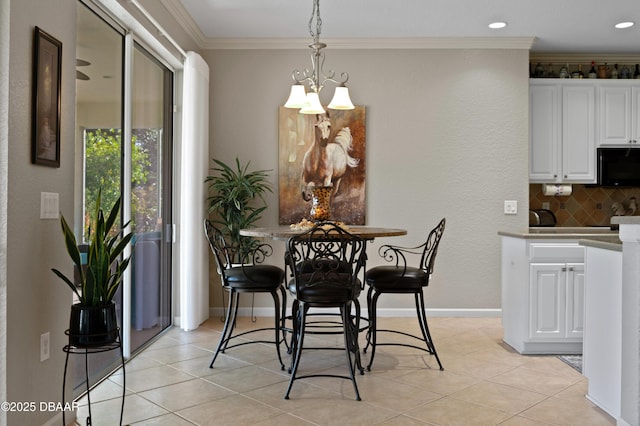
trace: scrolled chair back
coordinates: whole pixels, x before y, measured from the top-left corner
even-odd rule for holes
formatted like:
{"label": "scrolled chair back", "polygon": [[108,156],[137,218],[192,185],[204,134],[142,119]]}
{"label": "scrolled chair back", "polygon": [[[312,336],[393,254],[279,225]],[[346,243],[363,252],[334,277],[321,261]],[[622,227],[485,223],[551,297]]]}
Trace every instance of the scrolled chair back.
{"label": "scrolled chair back", "polygon": [[414,269],[407,263],[407,253],[416,256],[420,255],[420,262],[417,266],[417,269],[421,270],[424,278],[424,284],[427,285],[429,277],[433,272],[438,248],[445,229],[446,218],[443,218],[436,227],[430,231],[425,242],[417,247],[403,247],[391,245],[382,245],[378,251],[380,256],[386,261],[391,263],[395,263],[395,267],[402,269],[402,274],[397,278],[402,278],[406,276],[419,277],[409,271]]}
{"label": "scrolled chair back", "polygon": [[227,244],[223,234],[209,219],[204,219],[204,231],[216,264],[218,273],[222,275],[223,271],[231,267],[231,252]]}
{"label": "scrolled chair back", "polygon": [[440,241],[443,235],[447,219],[443,218],[436,227],[431,230],[425,243],[424,244],[424,248],[420,263],[420,268],[432,275],[433,272],[435,261]]}
{"label": "scrolled chair back", "polygon": [[287,244],[287,261],[293,273],[296,294],[299,299],[303,299],[307,296],[318,296],[320,291],[334,296],[342,294],[344,298],[351,298],[360,292],[362,285],[358,279],[358,275],[365,263],[365,241],[361,238],[352,234],[335,223],[331,222],[320,222],[304,233],[290,238]]}
{"label": "scrolled chair back", "polygon": [[228,278],[235,279],[240,278],[238,273],[242,273],[241,278],[256,281],[261,281],[264,277],[260,276],[265,270],[255,268],[255,266],[264,263],[267,258],[273,254],[273,248],[268,244],[262,244],[258,243],[247,245],[242,251],[227,244],[227,242],[221,230],[214,226],[210,220],[205,219],[204,222],[205,233],[216,263],[217,270],[222,279],[223,285],[227,285]]}

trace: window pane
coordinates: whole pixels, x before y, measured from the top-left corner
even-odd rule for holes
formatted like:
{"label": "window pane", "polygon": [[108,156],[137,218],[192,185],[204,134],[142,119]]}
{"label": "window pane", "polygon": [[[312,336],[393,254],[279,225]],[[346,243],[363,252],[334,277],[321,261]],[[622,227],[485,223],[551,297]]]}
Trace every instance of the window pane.
{"label": "window pane", "polygon": [[166,230],[164,225],[170,223],[166,215],[170,208],[165,197],[169,195],[170,186],[163,183],[170,182],[170,172],[164,164],[165,153],[170,153],[170,133],[164,128],[170,125],[171,86],[170,72],[139,46],[134,45],[132,115],[132,180],[131,184],[132,228],[135,234],[133,248],[134,253],[132,283],[131,351],[134,351],[170,324],[170,248],[165,235]]}

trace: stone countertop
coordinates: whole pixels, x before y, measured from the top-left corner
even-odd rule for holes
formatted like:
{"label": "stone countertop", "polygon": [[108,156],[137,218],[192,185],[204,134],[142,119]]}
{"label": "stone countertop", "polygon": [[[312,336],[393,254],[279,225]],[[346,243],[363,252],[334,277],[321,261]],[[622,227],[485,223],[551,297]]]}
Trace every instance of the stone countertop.
{"label": "stone countertop", "polygon": [[614,224],[640,224],[640,216],[613,216],[611,219],[611,223]]}
{"label": "stone countertop", "polygon": [[595,235],[587,238],[581,239],[578,242],[580,245],[622,252],[622,243],[618,235]]}
{"label": "stone countertop", "polygon": [[571,239],[577,240],[584,239],[591,239],[594,237],[605,237],[609,238],[613,237],[618,238],[618,230],[612,230],[608,227],[530,227],[520,232],[504,231],[499,231],[497,235],[525,239]]}

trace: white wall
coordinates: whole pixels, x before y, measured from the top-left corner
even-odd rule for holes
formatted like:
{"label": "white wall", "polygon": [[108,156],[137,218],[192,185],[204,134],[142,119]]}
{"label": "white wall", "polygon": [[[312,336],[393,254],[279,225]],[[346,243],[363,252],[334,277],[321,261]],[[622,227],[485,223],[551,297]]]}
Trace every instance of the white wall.
{"label": "white wall", "polygon": [[[75,55],[75,30],[76,2],[67,0],[55,0],[44,2],[37,0],[19,0],[10,3],[10,32],[8,160],[7,255],[7,304],[6,323],[7,327],[6,354],[6,401],[60,401],[64,358],[62,348],[66,342],[64,331],[67,327],[72,296],[68,287],[52,274],[51,268],[56,267],[70,274],[71,266],[65,253],[59,222],[55,220],[39,220],[40,192],[56,192],[60,194],[60,211],[73,212],[73,198]],[[33,33],[36,25],[62,42],[63,48],[62,79],[61,168],[31,165],[31,117]],[[56,414],[47,412],[30,413],[8,413],[7,420],[10,425],[40,425]],[[40,335],[48,331],[51,335],[49,360],[39,362]]]}
{"label": "white wall", "polygon": [[[367,225],[399,227],[408,229],[407,237],[379,239],[370,248],[369,267],[380,263],[375,251],[380,243],[416,245],[424,241],[429,230],[443,217],[447,217],[447,226],[438,256],[431,288],[427,291],[428,307],[444,309],[500,309],[500,243],[497,230],[527,227],[528,192],[528,50],[332,50],[326,49],[326,67],[350,73],[349,87],[353,102],[367,107]],[[309,52],[302,50],[214,50],[203,53],[211,68],[211,155],[231,163],[237,155],[244,162],[251,160],[252,167],[273,170],[272,179],[276,191],[267,198],[270,206],[261,225],[276,225],[278,221],[277,174],[278,164],[278,108],[287,98],[293,68],[310,67]],[[412,299],[389,296],[380,299],[380,308],[412,307]],[[504,216],[503,200],[518,200],[519,212],[517,216]],[[274,264],[280,262],[283,243],[275,242]],[[333,91],[329,88],[322,93],[327,99]],[[270,306],[268,299],[260,299],[264,306]],[[220,294],[215,288],[212,296]]]}

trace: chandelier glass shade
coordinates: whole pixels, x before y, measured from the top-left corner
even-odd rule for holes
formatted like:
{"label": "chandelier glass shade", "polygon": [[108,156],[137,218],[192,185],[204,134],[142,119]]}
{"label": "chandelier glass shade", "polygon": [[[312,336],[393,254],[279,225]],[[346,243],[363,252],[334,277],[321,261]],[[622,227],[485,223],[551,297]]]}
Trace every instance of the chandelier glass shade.
{"label": "chandelier glass shade", "polygon": [[[325,56],[323,50],[327,45],[319,41],[322,23],[319,8],[319,0],[313,0],[313,9],[309,24],[309,32],[314,41],[308,46],[313,50],[311,55],[312,69],[294,70],[292,76],[295,83],[291,88],[290,96],[284,106],[288,108],[300,108],[300,113],[307,114],[321,114],[325,112],[318,95],[327,82],[333,83],[337,85],[332,99],[328,106],[329,109],[346,110],[355,108],[350,99],[348,89],[345,85],[349,77],[348,73],[344,72],[337,78],[333,69],[326,73],[323,68]],[[315,32],[312,28],[315,21]]]}

